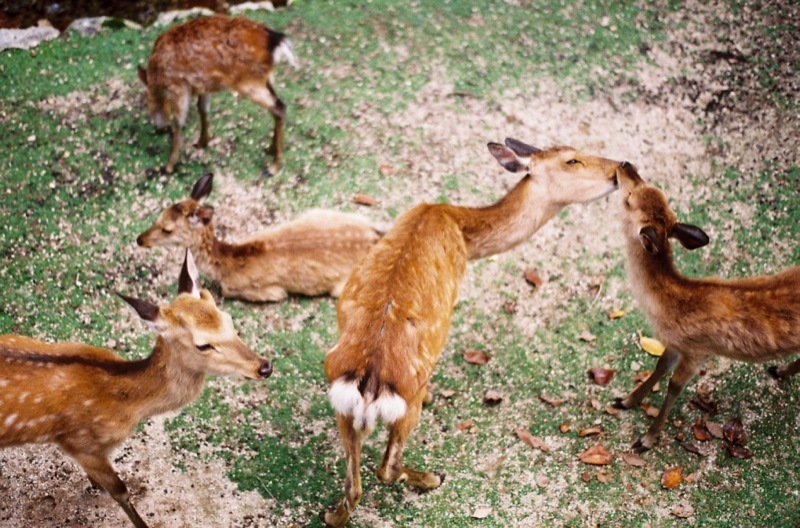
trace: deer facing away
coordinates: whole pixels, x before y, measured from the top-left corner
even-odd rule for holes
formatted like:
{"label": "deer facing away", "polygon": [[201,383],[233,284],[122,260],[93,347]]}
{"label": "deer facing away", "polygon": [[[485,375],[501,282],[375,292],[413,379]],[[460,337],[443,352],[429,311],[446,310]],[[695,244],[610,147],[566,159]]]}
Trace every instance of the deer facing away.
{"label": "deer facing away", "polygon": [[137,238],[138,245],[143,247],[164,246],[189,247],[195,255],[201,271],[221,284],[223,296],[254,301],[281,301],[290,293],[312,296],[327,294],[338,296],[356,264],[379,239],[381,235],[366,219],[358,215],[318,209],[308,211],[295,220],[268,230],[240,244],[229,244],[215,238],[213,222],[213,208],[202,203],[212,190],[213,175],[207,174],[197,180],[189,199],[177,203],[165,209],[151,227]]}
{"label": "deer facing away", "polygon": [[585,155],[565,146],[539,150],[514,140],[506,140],[506,146],[490,143],[489,150],[507,170],[526,174],[502,200],[483,209],[424,203],[403,214],[387,234],[357,266],[338,301],[337,320],[340,337],[326,355],[325,370],[330,384],[329,397],[334,409],[346,459],[344,498],[335,511],[324,513],[325,524],[343,527],[362,496],[360,469],[361,444],[381,419],[390,429],[388,444],[377,474],[384,483],[404,482],[423,489],[438,488],[443,479],[434,473],[415,470],[401,464],[405,443],[418,421],[423,400],[428,399],[427,384],[446,341],[459,282],[464,273],[467,261],[506,251],[527,239],[567,204],[599,199],[616,189],[616,161]]}
{"label": "deer facing away", "polygon": [[205,148],[209,142],[208,126],[209,94],[222,91],[232,91],[269,111],[274,120],[273,137],[266,153],[274,155],[274,162],[266,167],[265,174],[276,174],[280,169],[283,158],[283,134],[286,106],[277,96],[272,85],[274,65],[284,59],[295,66],[296,60],[290,41],[282,34],[247,18],[216,15],[194,20],[171,28],[157,38],[146,69],[139,66],[138,73],[147,90],[149,117],[159,132],[171,126],[172,146],[165,170],[171,173],[179,158],[182,138],[181,131],[186,122],[192,98],[197,97],[197,106],[201,121],[201,131],[197,146]]}
{"label": "deer facing away", "polygon": [[104,488],[119,504],[137,528],[147,528],[146,524],[131,504],[126,486],[109,462],[109,456],[144,418],[179,408],[193,401],[202,389],[206,374],[239,375],[249,379],[268,378],[272,372],[272,363],[255,354],[237,335],[229,315],[218,310],[210,293],[200,289],[197,272],[188,250],[179,281],[179,296],[169,305],[160,307],[145,301],[120,295],[159,335],[149,358],[128,362],[110,350],[79,343],[48,344],[26,337],[10,335],[0,337],[0,448],[34,443],[55,443],[82,466],[93,485]]}
{"label": "deer facing away", "polygon": [[[682,276],[674,266],[670,238],[676,238],[685,248],[694,249],[707,245],[709,239],[700,228],[679,222],[662,191],[644,182],[631,164],[623,164],[618,172],[622,203],[621,218],[626,245],[629,280],[634,295],[666,349],[658,361],[654,372],[625,398],[618,398],[615,403],[618,408],[629,409],[639,404],[657,382],[674,367],[668,386],[668,392],[659,413],[645,435],[635,441],[631,448],[640,453],[653,447],[679,394],[710,356],[719,355],[754,364],[800,353],[800,266],[775,275],[729,280],[711,278],[693,279]],[[769,368],[769,372],[779,380],[800,372],[800,359],[787,365]]]}

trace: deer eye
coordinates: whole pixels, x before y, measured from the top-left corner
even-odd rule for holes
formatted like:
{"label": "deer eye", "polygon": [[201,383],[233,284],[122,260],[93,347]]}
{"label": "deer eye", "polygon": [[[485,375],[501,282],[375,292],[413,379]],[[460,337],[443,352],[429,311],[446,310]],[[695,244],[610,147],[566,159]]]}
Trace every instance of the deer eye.
{"label": "deer eye", "polygon": [[172,233],[174,229],[162,228],[162,233],[168,235]]}
{"label": "deer eye", "polygon": [[580,161],[576,159],[571,159],[566,162],[567,165],[572,165],[580,163]]}
{"label": "deer eye", "polygon": [[204,345],[196,345],[196,348],[200,351],[206,351],[213,350],[214,348],[212,345],[208,344]]}

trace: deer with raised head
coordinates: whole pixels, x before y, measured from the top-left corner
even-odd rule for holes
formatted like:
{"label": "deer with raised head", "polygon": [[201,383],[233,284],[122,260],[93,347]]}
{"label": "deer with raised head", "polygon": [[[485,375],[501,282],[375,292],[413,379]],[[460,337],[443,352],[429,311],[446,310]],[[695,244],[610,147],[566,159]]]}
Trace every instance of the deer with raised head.
{"label": "deer with raised head", "polygon": [[290,293],[311,296],[329,294],[336,297],[340,294],[350,274],[357,263],[380,238],[381,234],[361,215],[316,209],[308,211],[293,221],[267,230],[241,243],[231,245],[216,238],[213,222],[213,207],[202,204],[212,190],[213,175],[209,173],[201,177],[195,184],[190,197],[165,209],[151,227],[137,238],[138,245],[143,247],[166,246],[189,247],[195,255],[200,271],[220,284],[223,296],[254,301],[281,301]]}
{"label": "deer with raised head", "polygon": [[182,407],[196,399],[204,385],[206,374],[238,375],[248,379],[268,378],[272,372],[272,364],[255,353],[241,341],[228,314],[218,310],[210,293],[200,288],[197,271],[188,250],[179,281],[179,296],[169,305],[159,307],[146,301],[120,295],[158,335],[154,349],[148,358],[136,361],[126,361],[113,351],[80,343],[47,344],[31,338],[13,335],[0,335],[0,449],[32,443],[55,443],[82,466],[93,485],[105,489],[119,504],[137,528],[147,528],[146,524],[131,503],[126,486],[109,462],[110,453],[123,442],[141,420]]}
{"label": "deer with raised head", "polygon": [[[638,174],[634,166],[626,163],[621,166],[618,174],[622,203],[621,214],[623,233],[626,243],[629,281],[634,295],[665,348],[652,374],[626,397],[617,399],[614,404],[618,408],[629,409],[638,405],[660,379],[674,368],[663,405],[645,435],[634,442],[632,449],[640,453],[652,448],[659,436],[678,395],[709,357],[718,355],[745,362],[758,363],[800,353],[800,267],[794,267],[776,275],[728,280],[714,278],[696,279],[685,277],[675,268],[670,237],[675,239],[689,250],[705,246],[710,239],[700,228],[679,222],[662,191],[646,183]],[[780,380],[800,372],[800,359],[789,364],[769,369],[769,373]]]}
{"label": "deer with raised head", "polygon": [[418,421],[423,402],[429,399],[427,384],[445,344],[460,281],[468,261],[503,252],[523,242],[568,204],[599,199],[616,189],[616,161],[586,155],[564,146],[541,150],[507,138],[505,146],[491,142],[487,148],[508,171],[526,174],[500,202],[481,208],[422,203],[404,214],[354,270],[338,302],[337,319],[340,338],[327,354],[324,367],[330,384],[329,397],[334,410],[346,458],[344,498],[336,510],[323,515],[326,525],[343,527],[361,498],[360,458],[362,441],[373,431],[379,418],[390,430],[387,449],[376,475],[385,483],[404,482],[427,491],[441,485],[441,475],[412,469],[402,464],[404,445]]}
{"label": "deer with raised head", "polygon": [[283,134],[286,106],[277,96],[272,85],[274,65],[282,60],[297,65],[290,41],[283,34],[244,17],[213,15],[188,22],[171,28],[157,38],[146,68],[138,66],[138,74],[147,91],[147,102],[151,121],[159,132],[171,125],[172,145],[166,168],[167,173],[172,172],[179,158],[182,138],[181,132],[187,118],[192,99],[197,96],[197,106],[201,121],[201,131],[197,146],[205,149],[209,141],[208,124],[209,94],[224,91],[231,91],[268,110],[274,119],[272,141],[266,152],[274,156],[273,163],[265,167],[265,174],[276,174],[281,168],[283,157]]}

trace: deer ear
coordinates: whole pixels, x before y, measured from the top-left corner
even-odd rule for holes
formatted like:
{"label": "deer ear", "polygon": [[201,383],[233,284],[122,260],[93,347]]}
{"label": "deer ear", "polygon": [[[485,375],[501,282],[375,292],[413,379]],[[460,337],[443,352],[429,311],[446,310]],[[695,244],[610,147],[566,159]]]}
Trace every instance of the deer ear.
{"label": "deer ear", "polygon": [[207,198],[212,190],[213,180],[213,173],[206,173],[197,180],[191,193],[191,198],[199,202]]}
{"label": "deer ear", "polygon": [[160,328],[163,322],[160,316],[160,310],[158,306],[147,301],[127,296],[117,292],[117,295],[127,303],[147,325],[156,330]]}
{"label": "deer ear", "polygon": [[512,138],[505,138],[505,145],[510,148],[520,156],[529,157],[540,152],[542,150]]}
{"label": "deer ear", "polygon": [[212,206],[201,206],[188,216],[189,225],[193,228],[199,228],[207,226],[212,221],[214,209]]}
{"label": "deer ear", "polygon": [[530,159],[528,158],[521,158],[511,149],[503,145],[496,143],[488,143],[487,146],[490,152],[505,169],[514,173],[527,170]]}
{"label": "deer ear", "polygon": [[199,274],[190,250],[187,247],[184,264],[183,264],[179,278],[179,294],[186,293],[194,297],[199,298],[201,297],[200,293],[201,289],[199,281]]}
{"label": "deer ear", "polygon": [[640,243],[648,253],[655,255],[659,253],[658,238],[656,231],[652,226],[647,226],[640,229],[639,234]]}
{"label": "deer ear", "polygon": [[697,226],[679,223],[676,223],[672,228],[670,232],[670,236],[676,239],[686,248],[692,250],[702,247],[708,244],[710,240],[707,234]]}
{"label": "deer ear", "polygon": [[146,87],[148,83],[147,78],[147,73],[145,69],[140,65],[139,65],[137,69],[138,73],[138,76],[143,84],[144,84]]}

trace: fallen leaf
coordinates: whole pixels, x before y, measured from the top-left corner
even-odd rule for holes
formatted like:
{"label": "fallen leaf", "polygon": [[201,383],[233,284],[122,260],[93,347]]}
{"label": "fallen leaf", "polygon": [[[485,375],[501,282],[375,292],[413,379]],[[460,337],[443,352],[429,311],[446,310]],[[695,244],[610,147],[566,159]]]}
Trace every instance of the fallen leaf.
{"label": "fallen leaf", "polygon": [[662,355],[665,350],[665,346],[661,342],[656,339],[650,337],[644,336],[639,331],[639,343],[642,349],[652,356],[658,357]]}
{"label": "fallen leaf", "polygon": [[586,464],[597,465],[605,465],[610,464],[613,459],[613,457],[609,451],[602,445],[594,445],[579,455],[579,459]]}
{"label": "fallen leaf", "polygon": [[642,467],[646,465],[646,461],[637,455],[633,453],[624,453],[622,456],[623,459],[628,465],[636,467]]}
{"label": "fallen leaf", "polygon": [[662,475],[661,480],[661,484],[663,488],[668,489],[674,489],[680,484],[683,479],[681,467],[677,467],[666,470]]}
{"label": "fallen leaf", "polygon": [[554,407],[558,407],[559,406],[566,401],[564,398],[550,397],[547,396],[541,393],[540,398],[542,401],[551,405]]}
{"label": "fallen leaf", "polygon": [[647,416],[652,417],[654,418],[658,416],[659,412],[659,408],[655,406],[645,403],[646,404],[642,404],[642,407],[647,415]]}
{"label": "fallen leaf", "polygon": [[617,319],[622,317],[625,315],[626,311],[623,309],[619,309],[608,314],[608,318],[614,320],[612,319]]}
{"label": "fallen leaf", "polygon": [[377,200],[373,197],[366,194],[358,194],[353,197],[353,202],[361,205],[372,206],[377,204]]}
{"label": "fallen leaf", "polygon": [[503,307],[506,314],[512,315],[516,313],[517,311],[517,305],[515,301],[507,301],[504,305]]}
{"label": "fallen leaf", "polygon": [[714,415],[718,412],[717,404],[709,394],[705,393],[698,393],[695,397],[691,398],[690,402],[705,412],[709,414]]}
{"label": "fallen leaf", "polygon": [[533,436],[527,429],[519,428],[515,432],[519,439],[532,448],[541,450],[543,452],[549,452],[549,448],[544,442],[541,438]]}
{"label": "fallen leaf", "polygon": [[547,476],[541,475],[540,475],[536,477],[536,482],[538,486],[543,488],[548,486],[550,482],[550,480]]}
{"label": "fallen leaf", "polygon": [[448,399],[455,395],[458,392],[454,390],[445,389],[443,389],[439,391],[440,395],[445,398]]}
{"label": "fallen leaf", "polygon": [[620,409],[618,409],[610,405],[605,407],[605,412],[617,418],[619,418],[620,413]]}
{"label": "fallen leaf", "polygon": [[699,441],[704,442],[710,440],[711,436],[707,428],[705,423],[701,421],[696,421],[693,426],[693,431],[695,438]]}
{"label": "fallen leaf", "polygon": [[583,332],[578,338],[586,342],[592,342],[596,340],[596,336],[588,332]]}
{"label": "fallen leaf", "polygon": [[590,426],[579,431],[579,436],[582,437],[599,434],[602,433],[602,428],[598,426]]}
{"label": "fallen leaf", "polygon": [[700,456],[704,456],[697,446],[691,443],[687,442],[680,442],[680,445],[687,451],[696,455]]}
{"label": "fallen leaf", "polygon": [[543,281],[541,277],[533,270],[529,269],[524,271],[524,276],[527,282],[531,284],[538,289],[542,285]]}
{"label": "fallen leaf", "polygon": [[458,424],[458,429],[462,431],[465,430],[469,429],[474,423],[474,421],[472,420],[466,420],[468,421],[463,421]]}
{"label": "fallen leaf", "polygon": [[607,472],[602,471],[597,473],[596,477],[598,481],[604,484],[608,483],[611,479],[611,475]]}
{"label": "fallen leaf", "polygon": [[567,433],[571,428],[570,424],[568,423],[562,423],[559,427],[560,432],[563,433]]}
{"label": "fallen leaf", "polygon": [[600,385],[604,385],[608,383],[613,377],[615,370],[598,367],[592,367],[587,372],[589,376],[596,384]]}
{"label": "fallen leaf", "polygon": [[488,517],[493,512],[492,508],[488,507],[478,507],[472,512],[472,517],[478,519],[483,519]]}
{"label": "fallen leaf", "polygon": [[734,418],[727,421],[723,427],[723,434],[725,439],[732,444],[744,446],[746,443],[746,434],[742,423],[739,418]]}
{"label": "fallen leaf", "polygon": [[381,175],[385,177],[394,174],[395,171],[392,166],[385,164],[381,164],[379,167],[379,171]]}
{"label": "fallen leaf", "polygon": [[725,446],[728,454],[732,457],[742,459],[747,459],[752,458],[753,454],[747,447],[739,445],[726,443]]}
{"label": "fallen leaf", "polygon": [[652,371],[642,371],[637,373],[635,377],[635,381],[637,385],[644,382],[645,381],[652,375]]}
{"label": "fallen leaf", "polygon": [[676,434],[676,440],[679,442],[683,442],[685,439],[685,437],[682,431],[678,431]]}
{"label": "fallen leaf", "polygon": [[589,403],[592,409],[598,411],[602,409],[602,404],[596,399],[590,399]]}
{"label": "fallen leaf", "polygon": [[715,422],[705,422],[705,425],[709,433],[714,437],[718,439],[724,438],[723,427]]}
{"label": "fallen leaf", "polygon": [[691,504],[685,499],[678,502],[674,507],[671,512],[672,514],[680,518],[686,518],[690,517],[695,513]]}
{"label": "fallen leaf", "polygon": [[480,365],[484,365],[489,362],[490,358],[486,353],[482,351],[473,350],[463,351],[463,357],[468,363]]}
{"label": "fallen leaf", "polygon": [[587,472],[583,472],[581,475],[581,479],[586,483],[590,482],[591,480],[591,475]]}
{"label": "fallen leaf", "polygon": [[485,405],[490,406],[494,406],[499,405],[502,401],[502,396],[497,391],[493,389],[489,389],[485,395],[483,400]]}

